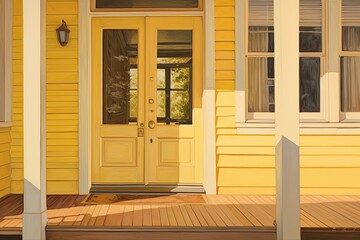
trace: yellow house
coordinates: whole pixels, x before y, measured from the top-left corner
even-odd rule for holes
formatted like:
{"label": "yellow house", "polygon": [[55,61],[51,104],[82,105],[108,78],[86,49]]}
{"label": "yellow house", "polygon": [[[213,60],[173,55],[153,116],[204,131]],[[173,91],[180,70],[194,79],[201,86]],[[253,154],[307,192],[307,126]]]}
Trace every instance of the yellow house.
{"label": "yellow house", "polygon": [[[276,196],[277,203],[276,226],[278,239],[300,239],[300,196],[360,196],[360,2],[356,0],[174,0],[161,1],[129,0],[0,0],[0,198],[18,194],[24,195],[24,210],[22,226],[23,239],[45,239],[45,228],[47,221],[46,195],[83,195],[100,192],[105,193],[150,194],[191,193],[211,195]],[[355,225],[354,239],[360,235],[360,214],[351,218]],[[67,33],[56,32],[63,20],[69,32],[69,39],[62,39]],[[358,204],[353,211],[360,209]]]}

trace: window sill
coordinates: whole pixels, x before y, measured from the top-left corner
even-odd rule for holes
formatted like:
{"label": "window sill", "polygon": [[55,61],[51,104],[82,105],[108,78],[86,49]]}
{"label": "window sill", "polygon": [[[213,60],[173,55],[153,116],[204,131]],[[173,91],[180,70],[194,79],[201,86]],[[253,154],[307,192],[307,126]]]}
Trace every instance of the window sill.
{"label": "window sill", "polygon": [[12,122],[0,122],[0,128],[8,128],[12,127]]}
{"label": "window sill", "polygon": [[[333,134],[356,135],[360,135],[360,122],[353,122],[345,121],[338,123],[323,122],[319,121],[320,122],[300,122],[300,135],[312,135],[317,134],[326,135]],[[244,123],[236,123],[237,131],[238,134],[246,134],[267,135],[271,135],[275,134],[275,123],[273,122],[263,123],[265,122],[248,122]]]}

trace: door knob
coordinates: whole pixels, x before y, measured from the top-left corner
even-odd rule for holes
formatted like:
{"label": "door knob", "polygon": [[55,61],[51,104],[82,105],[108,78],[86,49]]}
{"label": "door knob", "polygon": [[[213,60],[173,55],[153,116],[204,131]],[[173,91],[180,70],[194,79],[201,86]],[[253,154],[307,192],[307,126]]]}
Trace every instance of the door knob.
{"label": "door knob", "polygon": [[155,127],[155,122],[152,120],[151,119],[148,123],[148,127],[151,129],[154,129]]}

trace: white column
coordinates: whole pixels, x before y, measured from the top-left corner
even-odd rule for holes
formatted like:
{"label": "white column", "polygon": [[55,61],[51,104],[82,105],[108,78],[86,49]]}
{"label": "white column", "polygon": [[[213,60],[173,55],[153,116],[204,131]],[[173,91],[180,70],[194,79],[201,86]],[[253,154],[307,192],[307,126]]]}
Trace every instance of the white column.
{"label": "white column", "polygon": [[23,63],[24,91],[24,202],[23,225],[23,240],[46,240],[45,227],[47,223],[46,202],[46,111],[45,107],[46,99],[46,71],[45,66],[46,56],[45,49],[46,11],[45,13],[46,0],[23,0],[23,44],[24,48]]}
{"label": "white column", "polygon": [[276,110],[275,115],[276,149],[276,197],[277,203],[276,207],[277,237],[278,240],[300,240],[300,192],[299,169],[299,0],[274,0],[275,40],[275,94]]}

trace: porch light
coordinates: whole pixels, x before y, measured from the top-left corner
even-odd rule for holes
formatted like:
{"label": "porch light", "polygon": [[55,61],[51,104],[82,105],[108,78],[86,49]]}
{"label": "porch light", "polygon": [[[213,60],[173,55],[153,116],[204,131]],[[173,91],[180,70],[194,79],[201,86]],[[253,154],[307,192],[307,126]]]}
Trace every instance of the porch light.
{"label": "porch light", "polygon": [[57,35],[58,40],[61,46],[66,46],[69,40],[69,35],[70,31],[67,27],[66,21],[62,20],[62,25],[58,28],[56,29]]}

